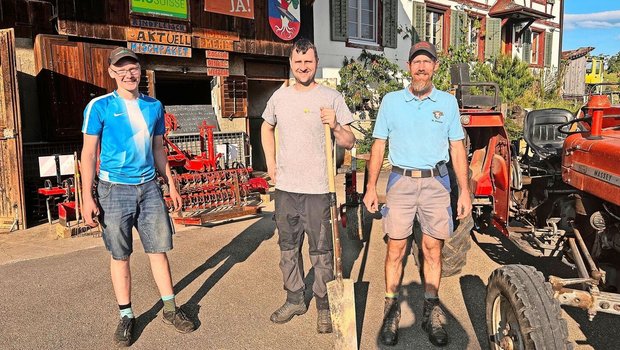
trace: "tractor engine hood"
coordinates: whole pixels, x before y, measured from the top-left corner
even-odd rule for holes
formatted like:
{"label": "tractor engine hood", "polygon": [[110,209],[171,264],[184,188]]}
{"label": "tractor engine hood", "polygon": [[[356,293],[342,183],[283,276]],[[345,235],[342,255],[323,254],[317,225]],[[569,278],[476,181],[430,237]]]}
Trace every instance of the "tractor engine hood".
{"label": "tractor engine hood", "polygon": [[563,181],[582,191],[589,193],[616,205],[620,205],[620,132],[613,130],[602,131],[602,139],[588,139],[586,134],[574,134],[566,138],[563,149],[562,174]]}

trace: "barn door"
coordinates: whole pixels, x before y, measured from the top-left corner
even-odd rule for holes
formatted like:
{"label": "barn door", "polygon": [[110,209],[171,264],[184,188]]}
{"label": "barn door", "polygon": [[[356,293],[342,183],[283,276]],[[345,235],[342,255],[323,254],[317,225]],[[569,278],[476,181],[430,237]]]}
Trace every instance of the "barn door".
{"label": "barn door", "polygon": [[23,165],[21,131],[21,122],[16,70],[15,65],[14,29],[0,30],[0,232],[5,233],[13,230],[26,228],[24,206]]}

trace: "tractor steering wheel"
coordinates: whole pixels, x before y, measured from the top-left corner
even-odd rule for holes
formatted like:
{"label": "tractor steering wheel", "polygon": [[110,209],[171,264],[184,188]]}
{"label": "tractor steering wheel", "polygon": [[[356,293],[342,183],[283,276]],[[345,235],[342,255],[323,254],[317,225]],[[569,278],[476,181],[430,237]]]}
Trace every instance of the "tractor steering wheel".
{"label": "tractor steering wheel", "polygon": [[[569,135],[587,132],[587,130],[583,130],[569,131],[573,124],[580,122],[585,122],[591,125],[591,123],[592,117],[585,117],[583,118],[579,118],[571,120],[562,124],[557,127],[558,132],[562,134]],[[567,126],[569,130],[564,130]]]}

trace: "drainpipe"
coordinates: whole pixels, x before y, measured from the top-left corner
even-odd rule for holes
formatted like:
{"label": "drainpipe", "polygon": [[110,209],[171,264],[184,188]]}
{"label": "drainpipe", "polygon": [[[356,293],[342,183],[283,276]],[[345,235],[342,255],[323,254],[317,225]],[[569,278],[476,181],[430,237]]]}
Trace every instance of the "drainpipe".
{"label": "drainpipe", "polygon": [[559,70],[561,62],[561,57],[563,37],[563,32],[564,12],[564,1],[567,1],[565,0],[560,0],[560,27],[559,44],[558,61],[557,66]]}

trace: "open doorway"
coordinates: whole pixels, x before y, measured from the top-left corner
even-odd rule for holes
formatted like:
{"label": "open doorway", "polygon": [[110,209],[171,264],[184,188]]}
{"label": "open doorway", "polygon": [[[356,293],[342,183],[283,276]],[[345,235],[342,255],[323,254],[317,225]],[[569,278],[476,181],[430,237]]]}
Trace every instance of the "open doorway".
{"label": "open doorway", "polygon": [[267,171],[265,158],[261,143],[261,135],[260,131],[262,122],[262,114],[269,99],[275,91],[285,84],[285,81],[279,80],[258,80],[248,79],[248,114],[250,133],[250,140],[252,151],[253,169],[259,171]]}
{"label": "open doorway", "polygon": [[157,71],[155,75],[155,88],[156,98],[161,101],[164,106],[171,105],[212,105],[211,94],[211,78],[203,74],[188,74]]}

